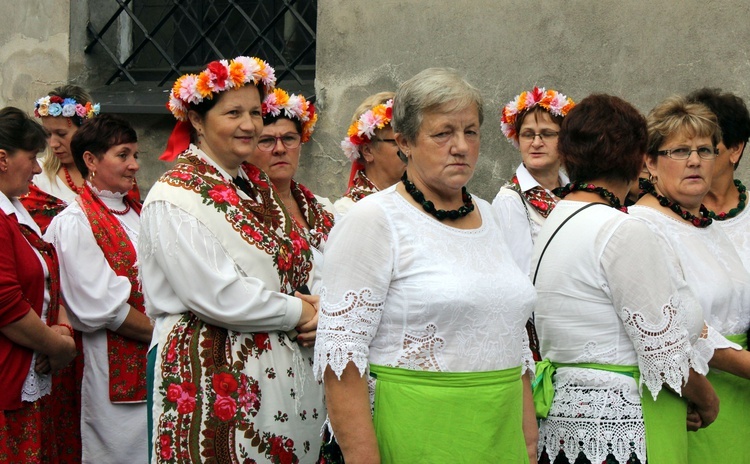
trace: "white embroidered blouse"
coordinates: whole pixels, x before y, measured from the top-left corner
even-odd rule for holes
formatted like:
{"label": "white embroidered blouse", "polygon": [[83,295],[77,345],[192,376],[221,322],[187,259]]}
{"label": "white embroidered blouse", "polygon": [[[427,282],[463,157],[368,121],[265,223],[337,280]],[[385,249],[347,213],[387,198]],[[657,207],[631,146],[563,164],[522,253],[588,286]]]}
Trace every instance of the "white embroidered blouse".
{"label": "white embroidered blouse", "polygon": [[[640,367],[641,383],[649,388],[642,393],[656,396],[665,384],[679,394],[691,367],[706,373],[708,363],[692,348],[703,328],[702,310],[685,283],[679,262],[662,236],[650,228],[646,222],[604,205],[594,205],[581,212],[560,228],[539,263],[541,251],[560,224],[586,203],[561,200],[547,219],[536,242],[532,262],[532,273],[539,266],[536,284],[538,295],[535,316],[542,357],[558,363],[594,363]],[[626,462],[633,451],[643,461],[645,457],[645,436],[639,390],[633,378],[603,370],[561,367],[554,378],[555,396],[548,418],[541,421],[539,450],[545,448],[553,460],[561,447],[571,461],[582,450],[591,462],[602,462],[610,451],[621,462]]]}
{"label": "white embroidered blouse", "polygon": [[535,297],[534,290],[526,275],[515,264],[493,211],[488,202],[473,197],[482,218],[482,226],[471,230],[457,229],[437,221],[412,205],[396,191],[394,186],[365,198],[356,204],[333,229],[326,246],[320,316],[315,353],[315,374],[320,379],[328,365],[339,377],[350,360],[364,376],[369,363],[415,370],[452,372],[497,370],[523,365],[524,370],[534,368],[524,325],[531,313]]}

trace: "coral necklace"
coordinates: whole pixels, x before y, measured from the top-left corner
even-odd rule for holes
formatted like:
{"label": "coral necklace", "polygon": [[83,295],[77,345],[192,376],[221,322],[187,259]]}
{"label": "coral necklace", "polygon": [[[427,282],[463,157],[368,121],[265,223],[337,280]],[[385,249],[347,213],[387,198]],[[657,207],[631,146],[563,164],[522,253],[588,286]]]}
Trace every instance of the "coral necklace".
{"label": "coral necklace", "polygon": [[561,198],[563,198],[572,192],[577,191],[584,191],[598,194],[600,196],[607,201],[610,206],[627,214],[627,208],[622,206],[619,199],[611,192],[604,188],[584,182],[571,182],[564,186],[553,190],[552,193]]}
{"label": "coral necklace", "polygon": [[436,210],[434,203],[424,198],[424,194],[417,188],[415,184],[408,180],[406,171],[401,179],[407,191],[417,203],[420,203],[425,211],[440,221],[447,219],[453,220],[464,217],[473,211],[475,207],[472,201],[471,193],[470,195],[465,186],[462,189],[462,199],[464,204],[456,210]]}
{"label": "coral necklace", "polygon": [[696,216],[685,210],[678,204],[667,198],[657,193],[654,184],[647,181],[642,183],[645,192],[654,196],[658,201],[661,206],[666,207],[677,213],[680,217],[689,222],[696,227],[700,228],[704,228],[710,225],[713,221],[711,217],[709,217],[709,212],[705,206],[701,204],[699,209],[701,217]]}
{"label": "coral necklace", "polygon": [[83,187],[77,187],[73,181],[71,176],[66,166],[62,164],[62,167],[64,174],[66,182],[72,191],[73,191],[77,194],[78,194],[82,193]]}
{"label": "coral necklace", "polygon": [[709,217],[713,219],[721,221],[735,217],[738,214],[743,211],[746,205],[747,196],[746,192],[746,188],[739,179],[735,179],[734,183],[739,193],[739,199],[738,203],[736,207],[731,209],[727,212],[716,213],[712,211],[709,211]]}

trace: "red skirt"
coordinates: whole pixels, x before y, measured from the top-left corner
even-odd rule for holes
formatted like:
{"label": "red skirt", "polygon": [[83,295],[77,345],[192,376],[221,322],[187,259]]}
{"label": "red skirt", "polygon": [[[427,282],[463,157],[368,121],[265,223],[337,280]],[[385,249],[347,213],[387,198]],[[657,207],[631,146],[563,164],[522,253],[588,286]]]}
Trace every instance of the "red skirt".
{"label": "red skirt", "polygon": [[47,395],[33,403],[24,403],[20,409],[0,411],[0,462],[17,463],[59,463],[57,448],[55,444],[55,426],[52,419],[52,395]]}

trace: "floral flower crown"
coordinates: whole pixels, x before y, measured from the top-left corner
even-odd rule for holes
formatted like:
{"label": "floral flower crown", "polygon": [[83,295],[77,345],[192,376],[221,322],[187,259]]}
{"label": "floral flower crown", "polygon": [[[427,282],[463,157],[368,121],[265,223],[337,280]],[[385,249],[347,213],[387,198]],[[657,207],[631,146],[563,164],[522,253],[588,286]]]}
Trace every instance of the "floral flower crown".
{"label": "floral flower crown", "polygon": [[382,129],[391,122],[392,114],[393,99],[390,99],[384,103],[377,105],[370,110],[362,114],[357,121],[353,122],[348,129],[346,138],[341,142],[341,146],[346,156],[353,162],[360,158],[359,147],[371,141],[376,129]]}
{"label": "floral flower crown", "polygon": [[49,116],[56,117],[60,116],[67,117],[78,117],[82,120],[92,118],[100,113],[100,104],[88,102],[84,105],[80,104],[74,98],[63,98],[59,96],[48,96],[38,99],[35,103],[34,115],[39,118]]}
{"label": "floral flower crown", "polygon": [[503,133],[516,148],[519,148],[518,134],[516,132],[515,125],[518,114],[522,112],[530,109],[537,105],[543,108],[553,115],[558,116],[565,117],[575,104],[572,100],[560,92],[553,90],[546,90],[535,86],[533,90],[523,92],[505,106],[502,111],[501,122],[501,128]]}
{"label": "floral flower crown", "polygon": [[270,115],[274,117],[279,116],[283,110],[283,116],[292,119],[296,119],[300,121],[302,126],[301,141],[303,143],[307,142],[310,138],[314,130],[318,117],[315,106],[307,100],[301,95],[291,94],[290,96],[284,89],[276,88],[265,97],[262,106],[262,114],[264,118]]}
{"label": "floral flower crown", "polygon": [[186,121],[189,104],[198,104],[207,99],[212,99],[214,95],[227,90],[241,87],[249,83],[256,84],[262,81],[268,93],[275,85],[276,80],[274,69],[264,61],[254,57],[240,56],[229,61],[225,60],[212,61],[200,74],[186,74],[177,79],[173,85],[167,106],[178,121]]}

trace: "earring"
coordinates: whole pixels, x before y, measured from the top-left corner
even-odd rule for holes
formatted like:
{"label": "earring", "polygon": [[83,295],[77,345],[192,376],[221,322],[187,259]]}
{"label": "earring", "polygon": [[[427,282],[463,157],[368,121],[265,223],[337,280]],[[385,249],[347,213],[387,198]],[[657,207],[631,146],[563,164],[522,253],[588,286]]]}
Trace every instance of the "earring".
{"label": "earring", "polygon": [[93,181],[95,177],[96,172],[95,171],[91,171],[90,174],[90,182],[94,182]]}

